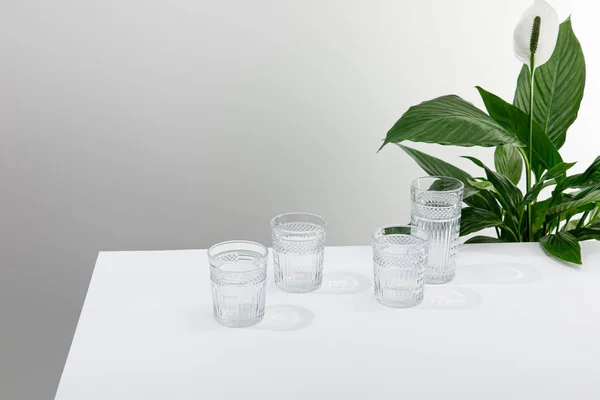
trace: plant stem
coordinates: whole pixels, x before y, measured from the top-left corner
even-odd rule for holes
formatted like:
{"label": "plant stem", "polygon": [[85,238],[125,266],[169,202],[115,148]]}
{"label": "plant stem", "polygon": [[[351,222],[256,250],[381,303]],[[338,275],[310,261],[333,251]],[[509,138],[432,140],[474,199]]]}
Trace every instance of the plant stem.
{"label": "plant stem", "polygon": [[496,235],[497,233],[497,238],[500,239],[500,232],[498,228],[499,227],[495,227]]}
{"label": "plant stem", "polygon": [[578,223],[576,227],[576,229],[580,229],[583,225],[585,220],[588,216],[590,212],[591,211],[586,211],[581,218]]}
{"label": "plant stem", "polygon": [[[517,147],[517,149],[521,154],[522,157],[525,164],[526,171],[527,189],[527,193],[529,192],[531,188],[530,175],[531,171],[531,167],[527,154],[523,149],[522,147]],[[530,222],[529,213],[530,205],[527,206],[528,218],[528,223],[526,227],[529,232],[531,229],[532,223]],[[521,220],[521,215],[519,218],[520,222]],[[518,241],[523,241],[522,238]]]}
{"label": "plant stem", "polygon": [[[530,82],[530,107],[529,111],[530,115],[529,138],[529,156],[528,158],[530,163],[527,169],[526,182],[527,192],[531,191],[532,183],[532,170],[531,166],[533,159],[533,152],[532,148],[533,142],[533,123],[534,91],[535,60],[535,54],[532,50],[530,58],[531,77]],[[527,228],[528,230],[529,242],[534,242],[533,228],[532,207],[533,203],[527,206]]]}
{"label": "plant stem", "polygon": [[542,236],[545,236],[547,233],[547,223],[548,222],[544,221],[542,231]]}
{"label": "plant stem", "polygon": [[531,169],[528,157],[522,147],[517,147],[517,150],[521,153],[523,160],[525,164],[526,170],[526,178],[529,178],[529,173]]}

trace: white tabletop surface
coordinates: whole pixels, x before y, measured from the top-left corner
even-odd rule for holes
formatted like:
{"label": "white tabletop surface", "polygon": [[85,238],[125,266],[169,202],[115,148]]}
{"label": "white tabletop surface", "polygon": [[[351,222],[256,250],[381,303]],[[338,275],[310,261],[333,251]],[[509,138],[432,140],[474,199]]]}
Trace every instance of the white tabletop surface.
{"label": "white tabletop surface", "polygon": [[600,399],[600,243],[584,243],[584,268],[564,266],[546,257],[536,244],[469,245],[460,249],[457,279],[447,285],[427,286],[424,304],[412,309],[391,309],[377,304],[372,292],[372,255],[370,247],[327,247],[323,288],[310,294],[288,294],[277,290],[269,275],[265,321],[253,327],[240,329],[220,327],[213,319],[208,265],[205,250],[138,252],[102,252],[99,256],[59,387],[56,400],[70,400],[329,399],[417,399],[504,400]]}

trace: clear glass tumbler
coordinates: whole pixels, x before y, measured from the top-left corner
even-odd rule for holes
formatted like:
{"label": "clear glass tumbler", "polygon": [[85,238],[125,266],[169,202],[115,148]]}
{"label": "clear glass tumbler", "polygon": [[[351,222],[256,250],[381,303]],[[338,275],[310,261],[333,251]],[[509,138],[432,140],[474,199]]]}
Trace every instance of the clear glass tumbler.
{"label": "clear glass tumbler", "polygon": [[261,321],[264,316],[268,251],[266,247],[258,243],[247,241],[229,241],[213,245],[208,252],[212,285],[213,307],[215,319],[222,325],[229,327],[245,327],[253,325]]}
{"label": "clear glass tumbler", "polygon": [[391,307],[403,308],[417,305],[423,301],[425,284],[424,277],[428,254],[429,236],[425,230],[412,226],[391,226],[378,229],[373,236],[374,288],[376,298],[381,304]]}
{"label": "clear glass tumbler", "polygon": [[426,283],[437,284],[445,283],[454,279],[456,272],[456,256],[457,252],[464,185],[461,181],[448,177],[422,177],[413,181],[411,186],[412,212],[411,224],[423,228],[429,233],[431,240],[427,267],[425,274]]}
{"label": "clear glass tumbler", "polygon": [[285,292],[298,293],[306,293],[317,289],[321,286],[326,235],[326,222],[321,216],[305,213],[290,213],[277,216],[271,221],[273,245],[274,273],[276,285]]}

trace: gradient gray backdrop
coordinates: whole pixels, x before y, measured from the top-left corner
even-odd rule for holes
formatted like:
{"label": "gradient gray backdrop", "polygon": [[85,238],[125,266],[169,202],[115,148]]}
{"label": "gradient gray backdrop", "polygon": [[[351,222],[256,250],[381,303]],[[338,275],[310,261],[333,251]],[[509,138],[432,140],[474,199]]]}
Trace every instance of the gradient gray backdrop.
{"label": "gradient gray backdrop", "polygon": [[[481,105],[473,86],[480,85],[510,100],[520,66],[512,54],[512,30],[529,0],[393,0],[383,1],[311,0],[306,1],[232,0],[0,0],[0,8],[0,312],[0,399],[53,399],[99,249],[157,249],[204,248],[217,241],[241,237],[269,243],[268,219],[280,212],[302,210],[318,213],[329,219],[329,245],[368,244],[371,231],[382,224],[408,221],[408,182],[422,172],[407,156],[394,146],[375,154],[387,130],[410,104],[453,92]],[[600,103],[600,49],[595,38],[600,34],[597,0],[551,0],[563,19],[573,10],[574,26],[584,45],[589,74],[585,103],[564,151],[565,160],[580,160],[580,171],[599,153],[597,114]],[[491,163],[491,151],[417,146],[475,172],[458,154],[474,154]]]}

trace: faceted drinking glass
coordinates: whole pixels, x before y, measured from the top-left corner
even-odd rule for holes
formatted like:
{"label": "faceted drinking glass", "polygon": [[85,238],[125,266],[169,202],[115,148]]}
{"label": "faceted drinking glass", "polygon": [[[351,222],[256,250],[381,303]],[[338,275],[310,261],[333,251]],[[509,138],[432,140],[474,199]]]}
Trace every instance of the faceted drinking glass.
{"label": "faceted drinking glass", "polygon": [[378,229],[373,236],[374,288],[376,298],[381,304],[392,307],[411,307],[417,305],[423,301],[425,284],[424,277],[428,254],[429,236],[425,230],[412,226],[391,226]]}
{"label": "faceted drinking glass", "polygon": [[289,213],[277,216],[271,221],[273,245],[274,273],[276,285],[285,292],[298,293],[305,293],[318,289],[322,283],[323,264],[326,235],[326,221],[320,216],[307,213]]}
{"label": "faceted drinking glass", "polygon": [[422,177],[413,181],[411,186],[412,212],[411,224],[424,229],[429,233],[431,241],[425,276],[426,283],[437,284],[445,283],[454,279],[456,272],[456,258],[459,234],[464,185],[461,181],[448,177]]}
{"label": "faceted drinking glass", "polygon": [[230,241],[214,245],[208,251],[208,255],[212,285],[213,309],[215,319],[222,325],[229,327],[245,327],[253,325],[261,321],[264,315],[268,251],[266,247],[258,243],[247,241]]}

